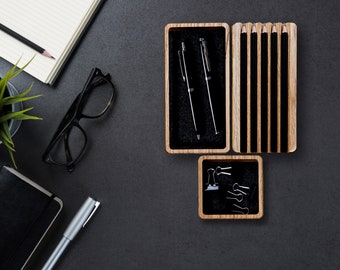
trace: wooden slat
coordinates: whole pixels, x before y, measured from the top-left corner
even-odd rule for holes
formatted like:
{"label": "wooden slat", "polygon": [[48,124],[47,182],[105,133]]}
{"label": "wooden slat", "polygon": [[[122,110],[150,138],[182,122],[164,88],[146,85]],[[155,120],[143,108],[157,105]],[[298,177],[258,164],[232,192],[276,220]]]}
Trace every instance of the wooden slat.
{"label": "wooden slat", "polygon": [[241,72],[240,67],[241,57],[240,53],[241,48],[240,39],[242,23],[235,23],[232,28],[232,55],[233,59],[232,64],[232,79],[233,83],[232,106],[232,147],[235,152],[241,152],[240,146],[241,144],[241,128],[240,124],[241,118],[241,114],[240,109],[241,105],[240,94],[241,96],[240,74]]}
{"label": "wooden slat", "polygon": [[297,27],[295,23],[288,23],[286,24],[288,35],[288,152],[294,152],[297,147]]}

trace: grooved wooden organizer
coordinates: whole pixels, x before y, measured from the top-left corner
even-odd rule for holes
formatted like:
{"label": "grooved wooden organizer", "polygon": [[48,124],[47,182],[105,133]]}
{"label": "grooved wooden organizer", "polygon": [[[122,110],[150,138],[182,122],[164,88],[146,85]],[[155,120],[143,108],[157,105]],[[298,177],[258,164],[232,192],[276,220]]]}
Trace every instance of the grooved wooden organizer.
{"label": "grooved wooden organizer", "polygon": [[[227,153],[230,149],[230,138],[233,151],[242,153],[291,152],[295,151],[297,145],[296,138],[296,102],[297,28],[294,23],[243,23],[237,23],[232,26],[231,33],[227,23],[184,23],[182,24],[168,24],[165,28],[165,148],[168,153]],[[203,66],[205,62],[202,51],[201,39],[205,40],[209,52],[211,71],[207,77]],[[241,37],[242,25],[246,26],[246,50]],[[284,24],[287,30],[287,38],[281,38]],[[252,30],[254,24],[256,29],[256,42],[252,38]],[[267,39],[262,39],[262,30],[266,25]],[[183,58],[185,63],[185,69],[192,71],[183,75]],[[276,37],[272,38],[272,32],[274,24],[276,28]],[[230,90],[230,72],[232,76],[232,94]],[[210,93],[206,88],[209,81]],[[230,41],[232,45],[232,51],[230,56]]]}
{"label": "grooved wooden organizer", "polygon": [[[232,144],[234,152],[294,152],[297,145],[296,137],[296,75],[297,57],[296,53],[297,35],[296,25],[292,23],[264,23],[245,23],[247,24],[237,23],[232,26],[232,52],[233,56],[232,67],[233,72],[232,79],[233,90],[232,101]],[[246,28],[245,38],[243,45],[241,39],[242,25]],[[285,43],[283,39],[283,31],[285,25],[286,29]],[[263,36],[263,29],[267,30],[267,35]],[[276,28],[275,38],[272,32]]]}

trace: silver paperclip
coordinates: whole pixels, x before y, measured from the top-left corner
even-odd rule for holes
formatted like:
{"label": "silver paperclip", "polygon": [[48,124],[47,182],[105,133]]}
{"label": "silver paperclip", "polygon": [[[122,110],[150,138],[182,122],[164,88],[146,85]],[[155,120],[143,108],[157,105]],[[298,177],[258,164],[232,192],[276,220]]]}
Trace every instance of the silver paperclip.
{"label": "silver paperclip", "polygon": [[[209,191],[218,190],[219,188],[218,184],[216,183],[215,176],[215,170],[213,168],[209,168],[207,171],[208,175],[207,188],[206,187],[205,191]],[[210,184],[210,178],[212,174],[213,184]]]}
{"label": "silver paperclip", "polygon": [[227,175],[231,175],[231,174],[230,172],[226,172],[226,170],[229,170],[233,168],[231,167],[223,167],[217,166],[216,169],[216,174],[218,175],[223,174]]}
{"label": "silver paperclip", "polygon": [[234,213],[247,214],[249,214],[249,208],[247,207],[242,207],[236,204],[233,204],[234,207],[238,208],[238,210],[233,210]]}
{"label": "silver paperclip", "polygon": [[[243,195],[247,195],[249,194],[244,191],[245,190],[249,190],[250,188],[246,186],[242,186],[237,183],[234,183],[233,186],[233,191],[235,192],[239,192],[243,194]],[[241,190],[242,189],[244,190]]]}
{"label": "silver paperclip", "polygon": [[240,193],[234,193],[230,191],[228,191],[226,192],[230,194],[234,196],[233,197],[227,196],[226,195],[226,199],[232,200],[236,200],[238,202],[242,202],[243,200],[243,195]]}

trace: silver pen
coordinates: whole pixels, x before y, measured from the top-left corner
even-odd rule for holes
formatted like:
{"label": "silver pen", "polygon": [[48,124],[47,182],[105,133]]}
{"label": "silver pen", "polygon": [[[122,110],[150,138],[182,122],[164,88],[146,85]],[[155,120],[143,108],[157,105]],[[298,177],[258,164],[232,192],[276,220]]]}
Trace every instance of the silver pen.
{"label": "silver pen", "polygon": [[194,129],[196,133],[197,139],[200,140],[200,135],[197,126],[195,114],[193,104],[191,93],[195,91],[191,83],[191,77],[189,74],[186,59],[186,54],[187,50],[184,42],[181,42],[181,46],[180,50],[178,50],[179,61],[181,73],[183,81],[184,82],[186,83],[189,99],[191,112]]}
{"label": "silver pen", "polygon": [[91,218],[101,203],[95,200],[90,197],[88,197],[76,214],[65,231],[61,240],[58,245],[53,252],[48,260],[43,267],[42,270],[48,270],[52,269],[70,242],[74,239],[77,234],[87,223]]}
{"label": "silver pen", "polygon": [[218,134],[219,133],[216,126],[215,117],[212,102],[211,98],[209,82],[211,79],[211,68],[208,50],[207,46],[207,42],[204,38],[200,38],[199,40],[200,44],[200,48],[203,66],[204,74],[206,83],[207,91],[209,102],[212,120],[213,122],[215,133],[216,134]]}

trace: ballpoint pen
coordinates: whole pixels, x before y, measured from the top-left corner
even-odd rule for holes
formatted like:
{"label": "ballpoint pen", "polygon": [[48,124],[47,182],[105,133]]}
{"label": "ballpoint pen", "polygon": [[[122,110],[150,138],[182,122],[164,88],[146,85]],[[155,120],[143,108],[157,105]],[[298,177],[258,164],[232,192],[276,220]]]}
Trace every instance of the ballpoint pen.
{"label": "ballpoint pen", "polygon": [[52,269],[70,242],[74,239],[77,234],[87,223],[91,218],[99,206],[101,202],[96,201],[90,197],[88,197],[76,214],[69,225],[65,231],[61,240],[41,270],[48,270]]}
{"label": "ballpoint pen", "polygon": [[196,133],[197,139],[200,140],[200,135],[197,128],[196,119],[193,106],[192,98],[191,94],[194,90],[191,83],[191,79],[188,73],[188,69],[186,59],[186,47],[184,42],[181,42],[181,48],[178,52],[180,67],[182,78],[185,83],[186,83],[189,99],[192,117],[193,122],[195,131]]}
{"label": "ballpoint pen", "polygon": [[209,81],[211,80],[211,68],[208,50],[206,41],[204,38],[200,38],[199,40],[200,44],[200,48],[203,66],[204,73],[206,84],[208,97],[210,108],[211,114],[215,132],[215,134],[219,134],[218,133],[216,125],[214,112],[211,98]]}

